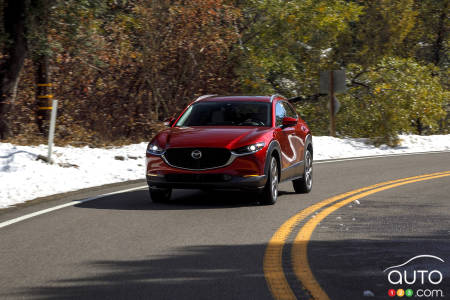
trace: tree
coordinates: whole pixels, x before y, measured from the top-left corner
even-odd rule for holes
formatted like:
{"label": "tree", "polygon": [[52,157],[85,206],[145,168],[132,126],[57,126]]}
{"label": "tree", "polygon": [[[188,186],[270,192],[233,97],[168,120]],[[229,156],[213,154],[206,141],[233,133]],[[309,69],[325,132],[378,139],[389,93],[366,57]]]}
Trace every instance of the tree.
{"label": "tree", "polygon": [[405,40],[417,21],[417,12],[414,6],[414,0],[378,0],[376,1],[354,1],[361,4],[362,11],[358,20],[350,24],[351,30],[343,33],[339,37],[339,44],[333,58],[337,61],[344,67],[350,63],[356,63],[363,66],[372,66],[378,63],[382,58],[393,55],[403,57],[410,57],[408,49],[405,49],[403,41]]}
{"label": "tree", "polygon": [[276,92],[291,96],[306,96],[318,93],[317,79],[320,70],[339,67],[332,58],[337,46],[339,36],[350,31],[352,22],[356,22],[362,12],[362,7],[357,4],[342,0],[330,1],[301,1],[297,0],[285,1],[279,0],[275,1],[269,0],[260,1],[254,0],[247,3],[243,9],[245,18],[249,19],[253,23],[243,34],[242,58],[239,70],[244,88],[246,92],[272,93]]}
{"label": "tree", "polygon": [[77,137],[94,142],[147,137],[161,125],[160,121],[176,113],[196,96],[205,93],[230,93],[236,89],[236,77],[233,71],[235,60],[230,51],[238,39],[234,24],[240,12],[223,0],[179,1],[88,1],[57,1],[50,14],[49,45],[53,57],[52,72],[57,88],[54,92],[60,103],[58,124],[63,128],[58,131],[62,138],[72,138]]}
{"label": "tree", "polygon": [[52,87],[50,67],[50,62],[52,54],[49,44],[48,36],[50,20],[51,6],[55,4],[55,0],[35,0],[31,2],[30,11],[29,24],[33,24],[32,30],[28,30],[28,42],[36,74],[36,101],[38,105],[37,107],[36,120],[40,134],[47,134],[49,126],[48,121],[50,116],[52,104]]}
{"label": "tree", "polygon": [[26,26],[28,9],[28,1],[24,0],[4,0],[3,21],[4,33],[7,38],[3,52],[3,56],[0,61],[0,139],[6,138],[9,134],[9,129],[6,120],[6,115],[15,99],[20,72],[22,69],[27,52]]}
{"label": "tree", "polygon": [[[450,97],[450,93],[441,86],[439,77],[432,75],[438,70],[432,65],[422,65],[413,59],[406,59],[395,57],[386,57],[377,64],[368,68],[355,64],[348,65],[347,73],[352,80],[348,92],[337,97],[341,103],[341,108],[337,116],[337,128],[341,136],[368,137],[376,144],[386,144],[390,146],[395,146],[399,143],[398,133],[418,133],[417,120],[421,122],[423,128],[428,128],[429,133],[438,132],[438,121],[445,115],[444,106],[445,101]],[[307,120],[312,120],[312,130],[318,134],[327,130],[327,122],[325,105],[308,104],[298,104],[299,110]]]}
{"label": "tree", "polygon": [[448,14],[450,1],[446,0],[416,0],[415,5],[415,9],[417,13],[417,21],[411,31],[405,39],[403,47],[409,55],[413,56],[422,61],[431,62],[442,69],[448,68],[449,56],[448,58],[449,48],[448,38],[449,36],[449,23]]}
{"label": "tree", "polygon": [[229,93],[233,91],[233,72],[234,62],[231,55],[231,50],[238,37],[233,25],[240,12],[222,0],[202,0],[185,2],[175,0],[173,1],[156,1],[148,4],[144,0],[136,9],[138,22],[135,27],[137,32],[136,45],[140,52],[142,63],[136,76],[140,85],[148,88],[150,103],[156,118],[166,117],[178,111],[195,96],[210,93]]}

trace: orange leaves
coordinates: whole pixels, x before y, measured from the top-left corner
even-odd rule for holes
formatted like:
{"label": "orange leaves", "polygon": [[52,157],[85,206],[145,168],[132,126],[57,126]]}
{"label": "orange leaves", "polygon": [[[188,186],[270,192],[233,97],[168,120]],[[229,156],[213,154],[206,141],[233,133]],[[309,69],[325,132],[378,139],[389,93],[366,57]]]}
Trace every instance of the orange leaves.
{"label": "orange leaves", "polygon": [[[75,1],[70,1],[54,10],[54,27],[49,32],[49,39],[54,55],[52,61],[52,79],[56,87],[53,92],[59,101],[57,143],[63,139],[88,141],[93,144],[116,141],[148,139],[155,128],[159,128],[161,120],[177,112],[196,96],[205,93],[218,93],[227,94],[235,92],[237,81],[233,70],[235,61],[231,52],[239,37],[235,25],[241,13],[238,9],[230,5],[228,0],[162,1],[133,0],[125,11],[114,4],[102,6],[93,14],[94,7],[87,8]],[[27,64],[21,83],[16,112],[11,117],[21,120],[14,129],[15,133],[33,137],[34,82],[32,66]]]}

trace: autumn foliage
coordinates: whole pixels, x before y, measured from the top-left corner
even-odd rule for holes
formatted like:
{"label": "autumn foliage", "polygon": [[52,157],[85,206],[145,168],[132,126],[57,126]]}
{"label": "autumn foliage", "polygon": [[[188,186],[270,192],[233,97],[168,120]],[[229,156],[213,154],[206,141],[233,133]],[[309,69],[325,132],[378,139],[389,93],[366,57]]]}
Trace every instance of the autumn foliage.
{"label": "autumn foliage", "polygon": [[[54,97],[59,100],[56,143],[100,145],[148,140],[162,125],[162,120],[179,113],[186,104],[202,94],[269,94],[278,93],[302,100],[295,103],[298,113],[307,120],[315,135],[328,134],[329,114],[327,107],[328,96],[318,94],[319,73],[324,70],[345,69],[347,76],[347,92],[338,96],[341,108],[336,118],[338,136],[369,137],[377,144],[397,145],[399,133],[449,133],[449,40],[448,21],[449,1],[419,0],[350,1],[344,0],[250,0],[246,1],[230,0],[64,0],[0,0],[1,13],[7,4],[16,1],[30,4],[26,12],[28,53],[21,73],[16,96],[6,117],[13,135],[7,140],[16,143],[36,143],[46,141],[36,126],[36,62],[43,56],[49,57]],[[5,56],[12,39],[0,25],[0,66],[4,66]],[[0,12],[0,21],[6,20]]]}
{"label": "autumn foliage", "polygon": [[[230,93],[236,89],[236,81],[233,71],[235,60],[231,54],[238,37],[234,24],[239,16],[239,10],[231,7],[221,0],[179,1],[147,1],[141,0],[118,7],[114,3],[101,8],[87,8],[75,1],[68,1],[53,12],[53,26],[49,32],[50,49],[53,57],[51,74],[54,86],[53,95],[59,100],[57,142],[84,142],[95,144],[128,142],[149,139],[155,131],[161,128],[162,120],[179,112],[186,104],[199,95],[210,93]],[[34,70],[28,58],[21,78],[17,98],[13,105],[9,118],[14,134],[13,142],[34,142],[39,135],[34,120],[36,108]]]}

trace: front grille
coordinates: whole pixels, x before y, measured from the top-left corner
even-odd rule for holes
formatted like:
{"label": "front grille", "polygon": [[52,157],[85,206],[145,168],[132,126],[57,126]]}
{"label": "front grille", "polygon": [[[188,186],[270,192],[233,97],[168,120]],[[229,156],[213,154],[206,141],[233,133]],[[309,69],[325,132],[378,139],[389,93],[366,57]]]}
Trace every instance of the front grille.
{"label": "front grille", "polygon": [[203,183],[224,182],[228,181],[232,178],[231,177],[230,175],[220,174],[167,174],[166,173],[165,178],[168,182],[186,182]]}
{"label": "front grille", "polygon": [[[165,153],[164,156],[170,165],[181,168],[197,170],[202,169],[208,169],[223,166],[229,161],[231,154],[228,149],[218,148],[168,148]],[[197,150],[201,152],[201,157],[197,159],[193,158],[192,153]]]}

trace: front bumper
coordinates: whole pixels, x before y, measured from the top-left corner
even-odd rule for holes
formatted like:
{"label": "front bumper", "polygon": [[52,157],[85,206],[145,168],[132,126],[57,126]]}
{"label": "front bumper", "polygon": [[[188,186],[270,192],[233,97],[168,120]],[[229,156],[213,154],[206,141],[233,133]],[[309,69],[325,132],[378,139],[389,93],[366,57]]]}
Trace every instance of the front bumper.
{"label": "front bumper", "polygon": [[234,189],[259,189],[265,186],[267,179],[267,175],[245,177],[228,175],[229,174],[203,174],[181,173],[176,174],[156,175],[147,175],[147,182],[150,187],[165,188],[196,189],[205,188]]}
{"label": "front bumper", "polygon": [[146,169],[147,181],[150,187],[167,187],[187,189],[209,188],[230,189],[257,189],[265,186],[267,179],[264,171],[265,163],[265,151],[260,151],[254,154],[237,157],[228,165],[212,169],[204,170],[187,170],[174,167],[167,164],[161,156],[146,154]]}

